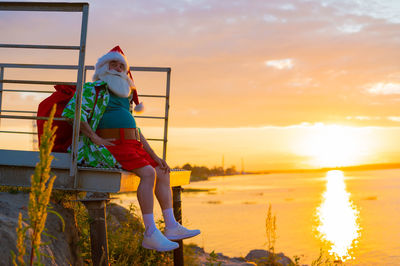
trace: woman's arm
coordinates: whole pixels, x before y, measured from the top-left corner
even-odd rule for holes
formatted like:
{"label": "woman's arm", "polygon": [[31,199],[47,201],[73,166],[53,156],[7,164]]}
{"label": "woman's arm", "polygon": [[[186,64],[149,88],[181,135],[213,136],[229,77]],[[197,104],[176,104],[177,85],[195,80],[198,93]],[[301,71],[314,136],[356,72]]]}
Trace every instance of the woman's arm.
{"label": "woman's arm", "polygon": [[80,131],[85,135],[95,144],[101,146],[101,145],[114,146],[114,145],[111,141],[115,140],[113,139],[104,139],[99,136],[95,133],[87,122],[81,121],[80,124]]}
{"label": "woman's arm", "polygon": [[[114,145],[111,141],[115,140],[113,139],[104,139],[99,136],[95,133],[87,122],[81,121],[80,124],[80,132],[84,134],[86,136],[95,144],[100,146],[103,145],[114,146]],[[73,123],[71,122],[74,120],[70,119],[69,123]]]}
{"label": "woman's arm", "polygon": [[80,131],[85,135],[95,144],[101,146],[101,145],[114,146],[114,145],[111,141],[115,139],[104,139],[99,136],[95,133],[87,122],[81,121],[80,124]]}

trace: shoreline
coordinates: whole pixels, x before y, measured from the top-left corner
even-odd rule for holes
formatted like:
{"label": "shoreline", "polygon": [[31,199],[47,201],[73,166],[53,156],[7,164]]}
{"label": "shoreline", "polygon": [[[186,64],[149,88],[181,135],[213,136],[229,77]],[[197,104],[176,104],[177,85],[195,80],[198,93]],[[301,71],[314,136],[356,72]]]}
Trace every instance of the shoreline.
{"label": "shoreline", "polygon": [[347,166],[335,167],[310,168],[300,169],[277,169],[257,171],[241,172],[233,173],[235,174],[218,175],[198,176],[192,175],[190,179],[191,182],[195,182],[208,180],[212,177],[225,177],[243,175],[262,175],[269,174],[292,173],[318,173],[330,171],[334,170],[349,171],[356,171],[385,170],[389,170],[400,169],[400,163],[386,163],[384,164],[368,164]]}

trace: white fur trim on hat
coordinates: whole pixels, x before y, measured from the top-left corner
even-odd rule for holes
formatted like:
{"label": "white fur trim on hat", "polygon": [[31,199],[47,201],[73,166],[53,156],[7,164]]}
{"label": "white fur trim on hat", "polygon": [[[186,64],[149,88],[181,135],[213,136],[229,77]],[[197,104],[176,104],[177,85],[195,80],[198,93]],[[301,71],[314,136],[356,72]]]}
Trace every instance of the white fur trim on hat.
{"label": "white fur trim on hat", "polygon": [[134,107],[134,111],[137,113],[139,113],[143,112],[144,108],[143,102],[140,102],[139,104]]}
{"label": "white fur trim on hat", "polygon": [[108,52],[108,53],[99,58],[95,66],[95,72],[93,76],[93,80],[97,80],[98,79],[98,75],[100,74],[98,70],[102,68],[103,66],[113,60],[123,63],[126,71],[130,70],[129,69],[129,64],[126,57],[122,54],[118,52]]}

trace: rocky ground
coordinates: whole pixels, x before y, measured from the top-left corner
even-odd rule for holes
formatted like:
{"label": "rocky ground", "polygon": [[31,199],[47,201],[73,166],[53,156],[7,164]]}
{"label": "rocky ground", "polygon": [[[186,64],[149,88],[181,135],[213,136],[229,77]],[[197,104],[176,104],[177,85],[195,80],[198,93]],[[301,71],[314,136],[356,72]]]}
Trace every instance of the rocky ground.
{"label": "rocky ground", "polygon": [[[82,261],[79,255],[77,246],[79,240],[74,221],[72,212],[59,206],[53,205],[53,210],[57,211],[65,220],[65,229],[62,233],[62,221],[54,214],[49,214],[46,223],[47,233],[54,237],[42,236],[42,242],[49,242],[49,245],[41,247],[41,252],[49,255],[51,257],[42,257],[42,263],[45,265],[83,265]],[[27,206],[29,198],[29,194],[25,193],[12,194],[5,192],[1,192],[0,197],[0,265],[12,265],[10,250],[16,252],[16,240],[17,238],[16,229],[18,225],[18,218],[20,211],[24,219],[28,218],[27,212],[28,210]],[[26,241],[28,251],[30,248],[30,243]]]}
{"label": "rocky ground", "polygon": [[[200,265],[209,265],[211,264],[216,265],[227,266],[235,266],[239,265],[243,266],[244,265],[248,266],[253,265],[268,265],[268,259],[270,255],[268,251],[260,249],[251,250],[243,259],[238,257],[232,258],[225,256],[221,253],[211,254],[205,252],[204,249],[196,246],[191,246],[197,256]],[[278,253],[280,254],[276,254],[277,258],[276,261],[278,265],[286,266],[287,265],[294,265],[290,258],[286,257],[283,253]]]}

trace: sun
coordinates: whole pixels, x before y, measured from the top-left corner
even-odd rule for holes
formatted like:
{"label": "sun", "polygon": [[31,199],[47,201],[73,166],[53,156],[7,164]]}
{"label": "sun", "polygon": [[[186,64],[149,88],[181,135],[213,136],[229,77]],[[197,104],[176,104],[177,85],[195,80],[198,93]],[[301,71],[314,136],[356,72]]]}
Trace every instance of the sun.
{"label": "sun", "polygon": [[309,164],[319,167],[337,167],[355,165],[362,163],[369,145],[368,141],[363,137],[355,127],[336,125],[331,125],[317,124],[310,128],[310,131],[304,136],[299,139],[300,146],[297,150],[297,153],[310,158]]}

